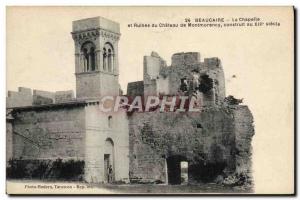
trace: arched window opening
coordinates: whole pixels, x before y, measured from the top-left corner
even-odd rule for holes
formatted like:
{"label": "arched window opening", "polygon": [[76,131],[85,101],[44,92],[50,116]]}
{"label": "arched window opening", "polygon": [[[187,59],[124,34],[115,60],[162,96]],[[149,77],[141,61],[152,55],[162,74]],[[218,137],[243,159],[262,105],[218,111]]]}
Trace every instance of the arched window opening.
{"label": "arched window opening", "polygon": [[96,64],[95,59],[95,49],[92,47],[90,50],[90,54],[89,54],[91,66],[91,71],[95,71],[95,62]]}
{"label": "arched window opening", "polygon": [[112,128],[112,116],[109,116],[108,119],[108,127],[111,128]]}
{"label": "arched window opening", "polygon": [[113,72],[114,71],[113,67],[114,69],[114,52],[113,47],[110,43],[106,43],[104,46],[103,51],[103,69],[109,71],[109,72]]}
{"label": "arched window opening", "polygon": [[112,54],[111,49],[108,49],[108,68],[109,72],[112,72],[112,59],[111,61],[112,57]]}
{"label": "arched window opening", "polygon": [[84,60],[83,61],[84,71],[88,71],[89,60],[88,57],[88,50],[85,48],[84,47],[83,52]]}
{"label": "arched window opening", "polygon": [[106,60],[107,55],[106,48],[103,48],[103,70],[106,70],[106,62],[107,58]]}
{"label": "arched window opening", "polygon": [[96,60],[95,45],[91,42],[87,42],[83,44],[81,49],[82,58],[82,62],[83,70],[84,72],[91,71],[95,71],[96,69]]}

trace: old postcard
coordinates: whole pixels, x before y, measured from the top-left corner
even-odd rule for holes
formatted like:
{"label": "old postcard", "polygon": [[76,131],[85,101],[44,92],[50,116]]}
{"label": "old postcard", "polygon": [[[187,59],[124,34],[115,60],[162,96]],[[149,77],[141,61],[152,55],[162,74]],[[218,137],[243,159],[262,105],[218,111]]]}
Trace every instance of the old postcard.
{"label": "old postcard", "polygon": [[13,7],[7,7],[7,40],[6,157],[7,194],[185,194],[189,195],[212,194],[294,194],[294,7],[112,7]]}

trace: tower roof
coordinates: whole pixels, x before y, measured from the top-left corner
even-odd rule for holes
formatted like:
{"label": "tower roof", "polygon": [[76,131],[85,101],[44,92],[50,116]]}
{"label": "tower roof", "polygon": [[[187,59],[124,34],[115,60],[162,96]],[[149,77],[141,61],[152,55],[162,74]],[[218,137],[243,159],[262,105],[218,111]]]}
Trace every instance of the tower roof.
{"label": "tower roof", "polygon": [[78,20],[72,22],[72,29],[73,33],[75,32],[79,32],[94,29],[102,29],[110,31],[116,33],[120,33],[120,27],[119,23],[113,21],[99,16],[95,17]]}

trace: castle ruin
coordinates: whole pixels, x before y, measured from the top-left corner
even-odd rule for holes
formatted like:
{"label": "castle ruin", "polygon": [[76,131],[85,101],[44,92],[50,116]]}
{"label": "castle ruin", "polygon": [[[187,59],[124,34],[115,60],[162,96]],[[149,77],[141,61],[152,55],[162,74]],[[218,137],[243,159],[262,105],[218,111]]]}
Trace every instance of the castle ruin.
{"label": "castle ruin", "polygon": [[[75,60],[76,98],[73,91],[47,92],[20,87],[18,92],[9,91],[7,98],[7,161],[8,173],[12,171],[11,167],[15,165],[32,168],[30,172],[18,176],[9,174],[11,178],[32,178],[62,180],[62,176],[68,180],[78,180],[96,183],[108,183],[113,182],[136,183],[194,184],[201,183],[220,182],[231,176],[244,175],[251,183],[251,141],[254,134],[253,117],[247,105],[239,105],[239,101],[231,96],[226,97],[225,90],[225,80],[222,64],[219,58],[202,58],[198,52],[184,52],[172,54],[172,62],[170,66],[156,52],[144,57],[144,66],[143,81],[132,82],[128,84],[126,96],[130,97],[141,96],[145,97],[153,95],[160,96],[196,96],[201,102],[201,112],[163,112],[156,110],[149,112],[101,112],[99,108],[101,97],[108,95],[116,96],[121,95],[119,82],[118,43],[121,34],[119,24],[110,20],[100,17],[94,17],[73,22],[72,36],[75,44]],[[72,160],[69,170],[76,165],[80,169],[66,176],[62,171],[62,164]],[[113,175],[109,177],[109,169]]]}

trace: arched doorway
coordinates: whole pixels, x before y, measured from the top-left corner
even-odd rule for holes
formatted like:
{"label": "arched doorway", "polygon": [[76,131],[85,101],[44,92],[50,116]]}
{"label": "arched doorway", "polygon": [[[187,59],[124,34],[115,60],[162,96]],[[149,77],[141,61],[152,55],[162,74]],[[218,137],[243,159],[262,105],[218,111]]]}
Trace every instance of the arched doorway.
{"label": "arched doorway", "polygon": [[172,156],[167,158],[167,168],[168,184],[173,185],[183,184],[187,184],[188,182],[188,163],[186,158],[185,157],[176,155],[177,156]]}
{"label": "arched doorway", "polygon": [[114,173],[115,175],[114,168],[114,144],[112,139],[111,138],[107,138],[105,142],[104,151],[104,182],[107,183],[112,183],[114,180]]}

